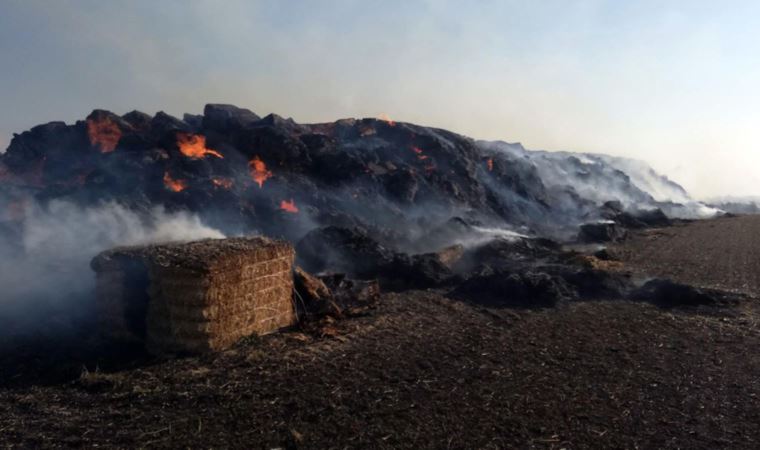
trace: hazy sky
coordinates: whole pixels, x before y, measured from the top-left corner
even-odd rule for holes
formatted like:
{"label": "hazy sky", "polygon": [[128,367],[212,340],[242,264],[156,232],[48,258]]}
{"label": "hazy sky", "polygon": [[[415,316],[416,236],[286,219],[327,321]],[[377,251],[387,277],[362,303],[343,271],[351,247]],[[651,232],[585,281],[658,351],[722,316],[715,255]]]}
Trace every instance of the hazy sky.
{"label": "hazy sky", "polygon": [[74,121],[101,107],[121,114],[131,110],[199,113],[209,101],[243,105],[262,115],[273,112],[305,122],[387,114],[394,119],[447,128],[473,137],[522,142],[527,148],[600,152],[641,158],[683,185],[696,196],[760,194],[760,2],[746,1],[478,1],[267,1],[64,1],[0,0],[0,147],[5,148],[12,134],[49,120]]}

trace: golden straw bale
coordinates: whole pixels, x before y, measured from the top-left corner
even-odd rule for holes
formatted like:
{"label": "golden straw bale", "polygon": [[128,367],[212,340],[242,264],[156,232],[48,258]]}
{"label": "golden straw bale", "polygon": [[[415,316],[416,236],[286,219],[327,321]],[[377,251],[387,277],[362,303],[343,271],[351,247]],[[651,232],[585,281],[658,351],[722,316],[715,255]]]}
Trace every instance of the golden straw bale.
{"label": "golden straw bale", "polygon": [[[118,334],[130,333],[145,340],[148,349],[155,352],[198,352],[223,349],[245,336],[272,332],[295,323],[296,318],[292,303],[294,250],[288,243],[258,237],[214,240],[112,249],[99,255],[90,264],[97,273],[98,311],[103,328]],[[147,304],[142,308],[134,303],[136,297],[144,297]],[[141,312],[143,317],[133,317]]]}

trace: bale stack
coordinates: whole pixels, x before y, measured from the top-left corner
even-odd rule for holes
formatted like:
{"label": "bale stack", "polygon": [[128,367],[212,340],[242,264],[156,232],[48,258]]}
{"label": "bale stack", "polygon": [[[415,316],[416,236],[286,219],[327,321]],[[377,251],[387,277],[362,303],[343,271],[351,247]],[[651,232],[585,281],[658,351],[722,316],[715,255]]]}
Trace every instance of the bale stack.
{"label": "bale stack", "polygon": [[96,284],[97,312],[101,332],[117,339],[145,339],[146,329],[147,310],[149,299],[147,288],[149,283],[146,262],[143,258],[136,254],[114,251],[102,253],[93,260],[92,266],[97,272]]}
{"label": "bale stack", "polygon": [[92,266],[97,273],[98,281],[97,293],[101,323],[111,334],[144,339],[149,349],[155,352],[202,352],[225,349],[244,336],[268,333],[295,323],[296,318],[292,303],[294,250],[288,243],[262,238],[234,238],[218,240],[206,240],[188,243],[119,248],[102,253],[93,260]]}

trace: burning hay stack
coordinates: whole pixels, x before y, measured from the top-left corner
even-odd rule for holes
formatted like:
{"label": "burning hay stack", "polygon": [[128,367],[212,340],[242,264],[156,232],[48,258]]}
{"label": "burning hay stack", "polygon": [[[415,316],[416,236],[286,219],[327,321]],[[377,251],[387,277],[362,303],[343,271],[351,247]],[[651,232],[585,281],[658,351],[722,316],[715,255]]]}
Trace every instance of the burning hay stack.
{"label": "burning hay stack", "polygon": [[258,237],[211,240],[113,249],[100,254],[91,263],[97,274],[97,294],[100,320],[105,332],[113,336],[136,338],[144,341],[150,350],[158,353],[175,352],[200,352],[225,349],[244,336],[271,332],[295,323],[296,318],[292,303],[294,249],[288,243]]}

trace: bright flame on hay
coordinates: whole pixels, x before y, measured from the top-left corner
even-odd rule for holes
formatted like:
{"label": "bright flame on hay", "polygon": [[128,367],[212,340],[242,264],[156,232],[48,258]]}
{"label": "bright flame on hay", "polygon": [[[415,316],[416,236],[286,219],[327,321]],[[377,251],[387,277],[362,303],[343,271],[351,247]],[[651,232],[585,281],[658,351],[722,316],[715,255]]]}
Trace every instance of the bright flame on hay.
{"label": "bright flame on hay", "polygon": [[293,199],[289,200],[291,201],[282,200],[280,204],[280,209],[287,212],[292,213],[298,213],[299,211]]}
{"label": "bright flame on hay", "polygon": [[251,176],[255,182],[259,184],[260,188],[262,188],[265,181],[273,176],[272,172],[268,170],[265,163],[256,155],[249,163],[249,165]]}
{"label": "bright flame on hay", "polygon": [[379,120],[386,122],[389,126],[393,127],[396,123],[386,114],[385,113],[381,113],[378,118],[379,118]]}
{"label": "bright flame on hay", "polygon": [[163,180],[166,187],[174,192],[180,192],[188,188],[188,181],[179,179],[174,179],[170,176],[169,171],[165,172]]}
{"label": "bright flame on hay", "polygon": [[87,132],[91,145],[97,147],[101,153],[109,153],[114,151],[122,135],[121,129],[110,117],[105,117],[101,120],[87,119]]}
{"label": "bright flame on hay", "polygon": [[180,132],[177,135],[177,144],[180,151],[184,155],[193,159],[200,159],[210,155],[220,158],[225,158],[218,152],[206,147],[206,136],[181,132]]}

